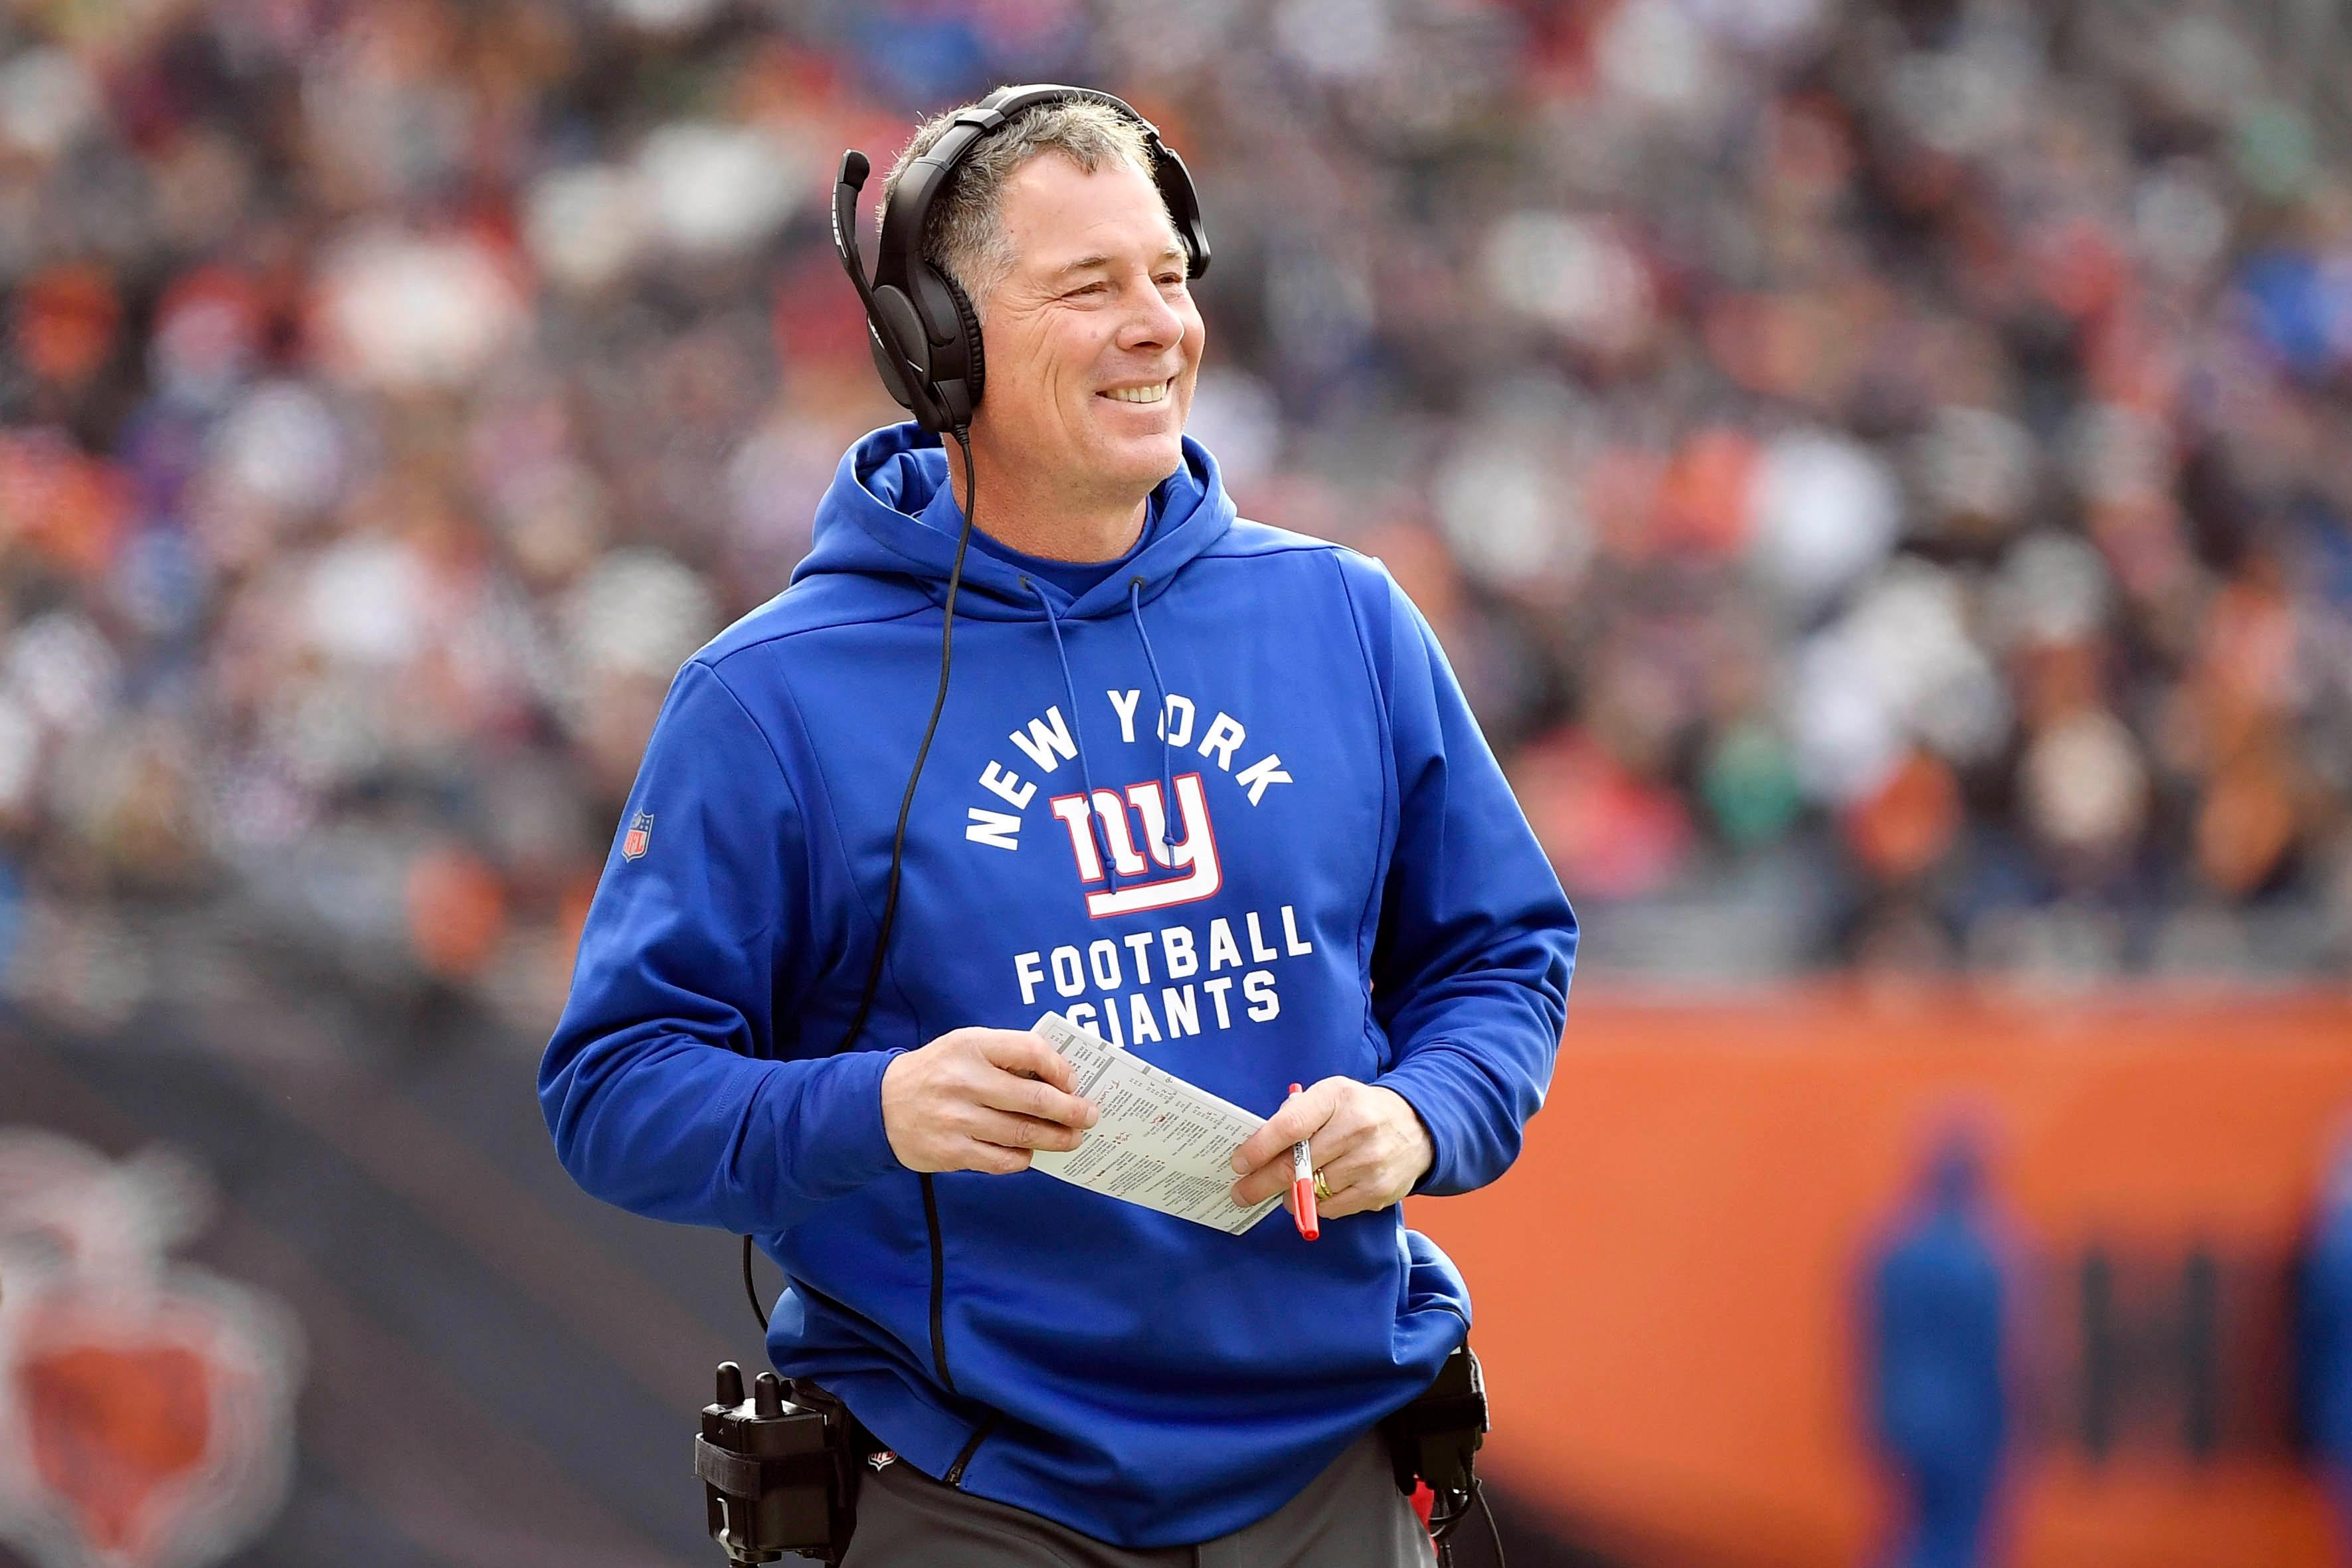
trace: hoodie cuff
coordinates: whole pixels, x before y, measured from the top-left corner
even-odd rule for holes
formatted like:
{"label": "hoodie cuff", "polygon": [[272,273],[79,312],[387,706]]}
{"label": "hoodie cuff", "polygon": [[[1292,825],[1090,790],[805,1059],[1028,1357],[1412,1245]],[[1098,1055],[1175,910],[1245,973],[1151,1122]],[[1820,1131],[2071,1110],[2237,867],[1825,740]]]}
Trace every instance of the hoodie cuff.
{"label": "hoodie cuff", "polygon": [[882,1113],[881,1086],[884,1074],[900,1050],[856,1051],[825,1061],[803,1090],[786,1132],[787,1159],[801,1171],[799,1186],[813,1196],[843,1197],[877,1178],[903,1170],[888,1141]]}
{"label": "hoodie cuff", "polygon": [[1468,1190],[1459,1174],[1460,1153],[1471,1134],[1454,1111],[1459,1098],[1447,1082],[1444,1069],[1435,1053],[1424,1051],[1410,1056],[1387,1073],[1373,1081],[1373,1086],[1390,1090],[1404,1100],[1420,1119],[1433,1151],[1431,1164],[1411,1190],[1411,1196],[1433,1195],[1444,1196]]}

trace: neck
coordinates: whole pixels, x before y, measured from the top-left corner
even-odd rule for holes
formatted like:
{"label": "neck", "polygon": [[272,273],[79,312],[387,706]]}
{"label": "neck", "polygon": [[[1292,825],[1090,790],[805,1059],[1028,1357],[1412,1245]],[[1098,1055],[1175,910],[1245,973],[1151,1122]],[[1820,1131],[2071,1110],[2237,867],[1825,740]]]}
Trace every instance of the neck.
{"label": "neck", "polygon": [[[1084,562],[1115,560],[1134,546],[1147,521],[1150,487],[1139,494],[1078,492],[1028,465],[1003,461],[981,441],[973,440],[971,451],[980,483],[981,508],[975,526],[993,538],[1023,553],[1049,559]],[[950,439],[947,444],[950,476],[958,505],[969,507],[972,489],[961,449]]]}

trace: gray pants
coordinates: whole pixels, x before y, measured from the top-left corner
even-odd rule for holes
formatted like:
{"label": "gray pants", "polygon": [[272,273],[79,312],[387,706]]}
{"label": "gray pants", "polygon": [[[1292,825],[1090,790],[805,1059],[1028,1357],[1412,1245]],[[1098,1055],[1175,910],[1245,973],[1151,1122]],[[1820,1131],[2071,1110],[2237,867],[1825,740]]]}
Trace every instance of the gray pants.
{"label": "gray pants", "polygon": [[1386,1448],[1376,1430],[1357,1440],[1299,1494],[1265,1520],[1199,1545],[1132,1551],[1109,1545],[1028,1511],[947,1487],[900,1461],[866,1474],[858,1496],[856,1526],[843,1568],[1429,1568],[1434,1558],[1428,1536],[1395,1485]]}

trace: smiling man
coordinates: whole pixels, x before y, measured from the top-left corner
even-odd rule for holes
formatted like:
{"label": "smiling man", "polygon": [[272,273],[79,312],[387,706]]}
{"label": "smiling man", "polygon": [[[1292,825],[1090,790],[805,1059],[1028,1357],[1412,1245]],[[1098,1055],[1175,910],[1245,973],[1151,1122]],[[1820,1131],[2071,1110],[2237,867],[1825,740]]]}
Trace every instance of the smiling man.
{"label": "smiling man", "polygon": [[[966,149],[926,211],[920,256],[967,298],[985,355],[970,382],[969,460],[913,423],[875,432],[845,455],[793,586],[712,642],[682,669],[656,730],[583,933],[572,998],[541,1066],[541,1096],[562,1160],[587,1190],[642,1214],[751,1234],[791,1276],[770,1326],[771,1359],[840,1398],[893,1455],[864,1485],[849,1566],[1290,1563],[1304,1568],[1420,1568],[1430,1549],[1395,1486],[1374,1425],[1423,1389],[1467,1330],[1469,1297],[1453,1265],[1402,1220],[1402,1197],[1473,1189],[1506,1169],[1549,1080],[1576,946],[1576,924],[1423,620],[1377,563],[1328,543],[1236,519],[1211,455],[1182,434],[1205,340],[1188,280],[1205,252],[1171,217],[1147,130],[1121,106],[1066,94],[1010,114]],[[1234,1158],[1237,1206],[1287,1188],[1293,1140],[1308,1140],[1325,1185],[1320,1240],[1269,1222],[1237,1236],[1060,1183],[1029,1168],[1034,1151],[1076,1148],[1096,1119],[1061,1059],[1027,1030],[1049,1008],[1270,1121]],[[899,806],[936,695],[951,580],[953,668],[919,784]],[[924,126],[892,173],[893,189],[957,123],[960,110]]]}

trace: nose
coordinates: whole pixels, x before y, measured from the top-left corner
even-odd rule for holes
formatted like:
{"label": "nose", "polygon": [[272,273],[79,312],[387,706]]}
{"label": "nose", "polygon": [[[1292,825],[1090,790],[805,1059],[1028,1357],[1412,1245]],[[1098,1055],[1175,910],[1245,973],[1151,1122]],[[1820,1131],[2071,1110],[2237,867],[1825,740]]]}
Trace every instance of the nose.
{"label": "nose", "polygon": [[1123,349],[1146,350],[1174,346],[1183,339],[1184,320],[1158,287],[1147,280],[1141,289],[1133,291],[1134,306],[1126,313],[1118,340]]}

